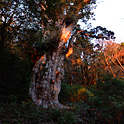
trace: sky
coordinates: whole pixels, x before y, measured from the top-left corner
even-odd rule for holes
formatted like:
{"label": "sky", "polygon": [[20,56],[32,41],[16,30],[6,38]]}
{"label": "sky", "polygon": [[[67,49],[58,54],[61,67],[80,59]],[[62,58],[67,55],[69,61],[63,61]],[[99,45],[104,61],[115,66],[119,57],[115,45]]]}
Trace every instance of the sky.
{"label": "sky", "polygon": [[109,30],[113,31],[115,34],[116,39],[115,41],[119,43],[124,42],[124,0],[97,0],[97,6],[95,10],[94,8],[95,16],[96,21],[95,19],[95,21],[91,21],[93,27],[100,26],[107,28]]}

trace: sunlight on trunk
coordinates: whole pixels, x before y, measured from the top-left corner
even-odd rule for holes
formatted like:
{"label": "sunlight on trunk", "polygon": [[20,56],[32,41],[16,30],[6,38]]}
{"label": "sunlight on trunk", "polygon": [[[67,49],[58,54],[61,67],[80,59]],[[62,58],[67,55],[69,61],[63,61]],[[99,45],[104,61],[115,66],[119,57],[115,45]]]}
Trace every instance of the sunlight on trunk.
{"label": "sunlight on trunk", "polygon": [[[58,48],[54,51],[52,51],[52,54],[47,54],[47,53],[42,56],[36,63],[33,69],[33,76],[32,78],[30,90],[30,94],[35,104],[37,104],[37,106],[41,106],[44,108],[50,108],[48,107],[61,109],[65,108],[69,108],[68,107],[63,105],[59,103],[58,96],[61,89],[61,80],[63,79],[64,73],[64,64],[65,54],[63,54],[63,48],[65,45],[65,44],[69,39],[70,38],[73,27],[73,24],[70,24],[67,28],[65,24],[64,24],[62,29],[61,31],[61,35]],[[66,57],[68,57],[72,54],[73,50],[71,47],[70,47],[67,54],[66,53]]]}
{"label": "sunlight on trunk", "polygon": [[60,36],[60,41],[64,41],[65,44],[69,38],[71,34],[72,33],[65,28],[63,28],[61,38]]}
{"label": "sunlight on trunk", "polygon": [[73,47],[69,48],[68,53],[66,55],[67,59],[73,52],[73,48],[71,48]]}
{"label": "sunlight on trunk", "polygon": [[91,0],[83,0],[86,4]]}

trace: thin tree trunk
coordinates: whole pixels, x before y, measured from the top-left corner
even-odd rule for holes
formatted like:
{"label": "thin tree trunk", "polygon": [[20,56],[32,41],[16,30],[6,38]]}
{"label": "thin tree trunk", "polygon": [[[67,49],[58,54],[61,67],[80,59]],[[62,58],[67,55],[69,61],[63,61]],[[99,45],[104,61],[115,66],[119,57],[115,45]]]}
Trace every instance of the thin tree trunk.
{"label": "thin tree trunk", "polygon": [[67,107],[59,103],[58,98],[59,93],[61,88],[61,81],[64,75],[64,62],[65,56],[63,53],[63,48],[65,44],[69,38],[71,34],[73,26],[73,24],[72,24],[65,28],[65,25],[64,28],[62,30],[62,35],[61,35],[58,48],[50,55],[44,54],[36,63],[33,69],[33,75],[31,83],[30,92],[30,94],[35,104],[36,102],[37,106],[43,106],[43,108],[49,108],[49,107],[62,109]]}

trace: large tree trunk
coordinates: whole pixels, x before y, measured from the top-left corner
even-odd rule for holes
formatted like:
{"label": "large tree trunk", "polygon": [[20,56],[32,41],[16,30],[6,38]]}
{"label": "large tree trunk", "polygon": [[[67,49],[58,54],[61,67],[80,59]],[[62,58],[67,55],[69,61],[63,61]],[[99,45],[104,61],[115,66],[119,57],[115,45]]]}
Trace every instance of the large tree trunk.
{"label": "large tree trunk", "polygon": [[61,81],[64,75],[64,62],[65,56],[63,53],[63,48],[65,44],[69,38],[71,34],[73,28],[73,24],[71,24],[67,27],[65,26],[62,28],[61,35],[58,47],[57,49],[53,51],[51,55],[45,54],[37,61],[33,69],[33,77],[31,82],[30,93],[31,96],[35,104],[36,102],[37,106],[43,106],[43,108],[50,108],[48,107],[57,108],[61,108],[59,109],[65,108],[65,106],[59,103],[58,98],[59,93],[61,88]]}

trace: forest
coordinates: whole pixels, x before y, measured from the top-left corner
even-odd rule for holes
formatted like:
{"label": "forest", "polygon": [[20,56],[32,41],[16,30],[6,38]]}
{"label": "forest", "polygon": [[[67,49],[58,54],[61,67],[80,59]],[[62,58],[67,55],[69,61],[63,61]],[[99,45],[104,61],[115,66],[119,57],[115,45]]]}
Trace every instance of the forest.
{"label": "forest", "polygon": [[[0,124],[124,124],[124,98],[123,94],[124,92],[124,42],[120,43],[115,42],[116,37],[113,31],[99,25],[93,29],[88,20],[95,20],[95,15],[92,11],[97,7],[96,0],[1,0],[0,3]],[[82,29],[81,24],[85,25],[88,29]]]}

